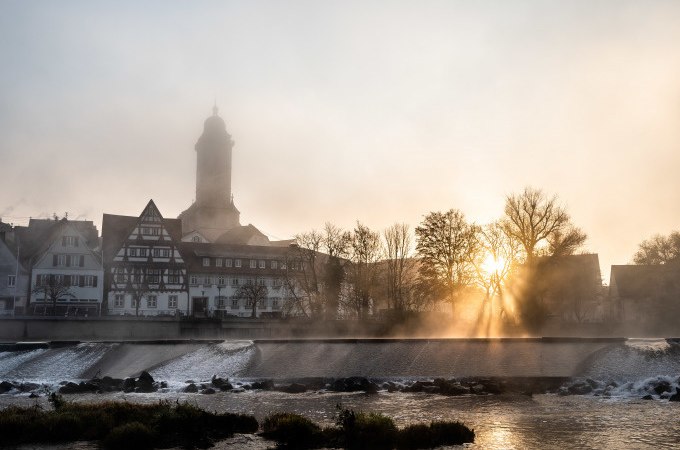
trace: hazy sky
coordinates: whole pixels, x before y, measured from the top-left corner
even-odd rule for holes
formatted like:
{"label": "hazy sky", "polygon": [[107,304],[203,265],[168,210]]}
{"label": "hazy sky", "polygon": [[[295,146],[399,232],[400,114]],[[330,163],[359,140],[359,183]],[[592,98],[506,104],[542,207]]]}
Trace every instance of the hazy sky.
{"label": "hazy sky", "polygon": [[174,217],[191,204],[195,193],[195,144],[215,97],[235,143],[233,189],[243,224],[252,223],[274,238],[286,238],[329,221],[348,228],[358,220],[378,229],[403,221],[415,227],[427,212],[458,207],[472,220],[484,223],[502,215],[504,196],[531,185],[560,196],[577,224],[589,234],[587,250],[599,253],[604,274],[610,264],[628,263],[641,239],[680,228],[680,1],[422,1],[196,2],[0,1],[0,218],[19,224],[54,212],[101,223],[102,213],[138,215],[152,197],[165,217]]}

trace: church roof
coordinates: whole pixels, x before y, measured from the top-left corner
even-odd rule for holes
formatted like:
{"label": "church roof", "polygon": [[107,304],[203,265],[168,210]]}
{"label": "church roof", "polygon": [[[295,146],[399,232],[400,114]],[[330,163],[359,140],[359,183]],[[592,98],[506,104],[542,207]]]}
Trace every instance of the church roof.
{"label": "church roof", "polygon": [[270,242],[268,237],[251,224],[234,227],[223,234],[216,240],[216,243],[221,244],[261,245],[269,246]]}

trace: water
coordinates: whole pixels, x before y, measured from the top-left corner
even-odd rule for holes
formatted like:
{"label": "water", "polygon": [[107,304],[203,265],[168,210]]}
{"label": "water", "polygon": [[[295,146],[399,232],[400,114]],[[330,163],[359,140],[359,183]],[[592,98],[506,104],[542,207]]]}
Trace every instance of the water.
{"label": "water", "polygon": [[[155,402],[161,399],[188,401],[210,410],[249,413],[261,419],[275,411],[298,412],[326,425],[333,424],[338,403],[353,409],[382,412],[391,416],[399,426],[439,419],[460,420],[476,430],[477,438],[474,449],[574,448],[613,449],[680,448],[680,403],[667,401],[668,397],[679,390],[680,343],[661,339],[616,341],[469,340],[320,342],[271,342],[229,341],[221,343],[191,343],[175,345],[83,344],[73,347],[15,352],[0,352],[0,379],[55,383],[62,380],[78,380],[99,370],[103,376],[115,371],[117,376],[131,376],[142,370],[149,370],[155,379],[169,382],[169,388],[153,394],[88,394],[69,396],[76,401],[94,402],[109,398],[137,402]],[[513,393],[493,395],[451,397],[421,393],[339,393],[323,390],[294,394],[270,391],[218,392],[212,395],[181,393],[186,380],[207,381],[214,375],[227,378],[236,383],[262,377],[278,379],[301,377],[341,377],[357,375],[400,381],[464,376],[567,377],[562,393],[568,394],[571,386],[588,386],[587,395],[559,395],[552,393],[529,396]],[[0,396],[0,405],[45,403],[45,398],[29,399],[27,393],[12,392]],[[665,383],[669,388],[660,393],[655,390]],[[654,400],[641,400],[649,394]]]}

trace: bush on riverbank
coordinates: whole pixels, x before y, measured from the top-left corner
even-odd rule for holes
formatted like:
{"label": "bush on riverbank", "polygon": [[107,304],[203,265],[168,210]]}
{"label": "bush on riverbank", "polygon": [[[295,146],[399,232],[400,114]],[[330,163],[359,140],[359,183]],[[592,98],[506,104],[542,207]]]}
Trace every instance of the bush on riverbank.
{"label": "bush on riverbank", "polygon": [[350,450],[379,449],[389,450],[395,448],[402,450],[433,448],[445,445],[457,445],[474,442],[475,432],[460,422],[440,421],[429,424],[418,424],[410,425],[401,430],[397,429],[391,418],[377,413],[356,412],[348,409],[340,409],[336,423],[337,427],[321,429],[320,427],[301,415],[288,413],[277,413],[266,418],[263,424],[263,436],[276,441],[281,448],[309,449],[325,447],[334,448],[345,448]]}
{"label": "bush on riverbank", "polygon": [[55,395],[52,402],[56,409],[47,411],[39,407],[24,408],[12,406],[0,411],[0,435],[7,446],[32,443],[53,443],[92,440],[101,441],[107,449],[122,449],[165,448],[177,446],[207,448],[215,441],[231,436],[235,433],[254,433],[259,429],[255,417],[228,413],[209,413],[191,405],[165,402],[149,405],[144,405],[119,402],[106,402],[95,404],[80,404],[67,402]]}

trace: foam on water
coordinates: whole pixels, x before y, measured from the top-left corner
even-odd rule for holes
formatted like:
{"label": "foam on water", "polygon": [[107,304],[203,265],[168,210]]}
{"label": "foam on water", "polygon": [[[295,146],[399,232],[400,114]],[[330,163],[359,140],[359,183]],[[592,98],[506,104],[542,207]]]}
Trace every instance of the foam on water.
{"label": "foam on water", "polygon": [[0,352],[0,379],[6,378],[8,374],[16,369],[16,368],[46,352],[46,349],[35,349],[37,350],[19,351],[12,351]]}
{"label": "foam on water", "polygon": [[[39,383],[51,383],[63,380],[72,380],[81,378],[82,373],[95,364],[116,344],[88,343],[82,343],[73,347],[38,350],[27,352],[11,352],[15,355],[7,357],[9,363],[1,367],[0,378],[27,381]],[[16,353],[27,353],[23,355],[16,355]]]}
{"label": "foam on water", "polygon": [[155,379],[167,381],[170,387],[183,386],[186,380],[205,381],[210,380],[213,375],[225,378],[237,376],[251,363],[257,352],[255,345],[252,341],[227,341],[220,343],[207,345],[161,365],[149,372]]}

